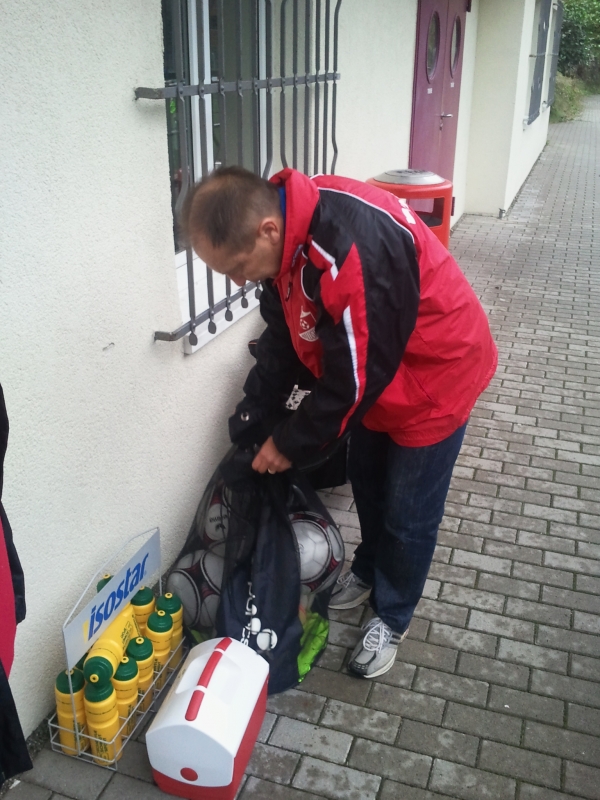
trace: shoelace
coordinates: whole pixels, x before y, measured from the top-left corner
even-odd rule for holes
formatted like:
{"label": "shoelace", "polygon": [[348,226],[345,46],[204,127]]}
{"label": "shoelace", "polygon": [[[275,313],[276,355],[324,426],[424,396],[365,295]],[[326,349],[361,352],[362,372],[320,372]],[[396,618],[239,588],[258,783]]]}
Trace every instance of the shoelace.
{"label": "shoelace", "polygon": [[347,588],[353,580],[355,576],[351,570],[349,570],[337,579],[337,583],[344,588]]}
{"label": "shoelace", "polygon": [[380,652],[390,641],[393,635],[393,631],[378,617],[375,617],[367,623],[366,628],[367,632],[364,637],[363,642],[363,646],[365,650],[373,652]]}

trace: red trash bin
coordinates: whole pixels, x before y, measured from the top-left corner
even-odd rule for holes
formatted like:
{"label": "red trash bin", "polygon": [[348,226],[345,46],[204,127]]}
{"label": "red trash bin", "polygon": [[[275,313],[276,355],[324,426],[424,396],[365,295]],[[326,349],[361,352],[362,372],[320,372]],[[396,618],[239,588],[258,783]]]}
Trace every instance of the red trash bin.
{"label": "red trash bin", "polygon": [[390,192],[400,198],[406,199],[411,207],[428,226],[444,246],[448,248],[450,231],[450,221],[452,210],[452,198],[453,186],[452,182],[444,179],[432,172],[425,170],[402,169],[387,171],[365,182]]}

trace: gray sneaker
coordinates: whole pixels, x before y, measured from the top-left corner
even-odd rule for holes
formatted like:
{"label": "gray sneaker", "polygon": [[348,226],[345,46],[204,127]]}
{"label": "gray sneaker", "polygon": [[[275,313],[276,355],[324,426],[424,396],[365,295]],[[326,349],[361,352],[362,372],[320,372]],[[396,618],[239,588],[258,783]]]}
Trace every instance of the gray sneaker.
{"label": "gray sneaker", "polygon": [[356,607],[369,597],[372,587],[362,581],[350,570],[339,577],[334,588],[329,605],[330,609],[336,609],[340,610],[349,609]]}
{"label": "gray sneaker", "polygon": [[348,670],[354,675],[365,678],[374,678],[383,674],[391,669],[395,661],[398,645],[407,637],[408,629],[401,634],[395,632],[378,617],[374,616],[363,628],[365,633],[354,649],[348,664]]}

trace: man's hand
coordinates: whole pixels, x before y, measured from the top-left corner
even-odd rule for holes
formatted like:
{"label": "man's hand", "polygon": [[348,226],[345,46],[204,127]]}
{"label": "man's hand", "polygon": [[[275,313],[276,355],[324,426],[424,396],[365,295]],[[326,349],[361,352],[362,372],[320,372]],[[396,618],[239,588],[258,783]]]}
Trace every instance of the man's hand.
{"label": "man's hand", "polygon": [[260,473],[268,472],[272,474],[290,469],[293,464],[281,453],[280,453],[275,445],[271,435],[265,442],[252,462],[252,468]]}

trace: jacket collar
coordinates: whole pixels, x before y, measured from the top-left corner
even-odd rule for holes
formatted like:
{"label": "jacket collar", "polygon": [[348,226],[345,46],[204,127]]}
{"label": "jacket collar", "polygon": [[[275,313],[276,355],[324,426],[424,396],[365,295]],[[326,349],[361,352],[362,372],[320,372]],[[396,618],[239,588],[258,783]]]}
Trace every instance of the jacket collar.
{"label": "jacket collar", "polygon": [[284,245],[281,268],[275,280],[275,284],[281,280],[291,269],[307,241],[309,229],[316,206],[319,200],[318,188],[308,177],[294,169],[286,168],[269,179],[277,186],[284,186],[286,194],[286,219]]}

